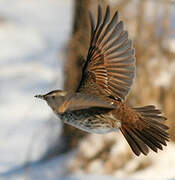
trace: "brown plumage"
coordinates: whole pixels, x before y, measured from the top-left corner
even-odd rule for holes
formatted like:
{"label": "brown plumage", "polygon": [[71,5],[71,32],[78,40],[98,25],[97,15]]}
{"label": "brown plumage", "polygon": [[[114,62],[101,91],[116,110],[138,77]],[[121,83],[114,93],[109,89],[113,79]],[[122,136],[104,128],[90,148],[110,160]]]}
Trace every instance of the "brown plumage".
{"label": "brown plumage", "polygon": [[128,38],[128,33],[124,29],[122,21],[118,21],[118,12],[115,13],[110,21],[110,10],[109,5],[106,9],[106,12],[103,20],[102,15],[102,11],[100,5],[98,8],[98,16],[96,26],[94,24],[94,19],[90,13],[91,27],[91,38],[90,47],[88,52],[87,59],[84,65],[82,78],[80,82],[79,87],[77,91],[87,92],[91,94],[94,94],[98,96],[112,96],[116,98],[124,99],[128,93],[132,85],[135,74],[135,62],[134,49],[132,46],[132,42]]}
{"label": "brown plumage", "polygon": [[91,38],[90,45],[87,57],[82,69],[82,77],[76,92],[74,93],[58,90],[53,91],[45,95],[37,95],[36,97],[46,100],[48,104],[63,122],[74,126],[85,131],[93,133],[101,133],[114,132],[120,129],[134,153],[138,155],[142,154],[147,155],[150,149],[156,152],[158,149],[162,150],[169,138],[167,131],[168,127],[162,123],[167,119],[161,115],[161,111],[157,109],[152,105],[142,107],[134,108],[129,107],[125,102],[125,98],[128,94],[131,88],[135,74],[135,55],[131,40],[128,39],[128,33],[124,29],[122,21],[118,21],[118,12],[115,13],[111,19],[110,16],[110,9],[108,5],[103,17],[101,6],[98,6],[98,15],[96,24],[93,17],[90,13],[91,31]]}

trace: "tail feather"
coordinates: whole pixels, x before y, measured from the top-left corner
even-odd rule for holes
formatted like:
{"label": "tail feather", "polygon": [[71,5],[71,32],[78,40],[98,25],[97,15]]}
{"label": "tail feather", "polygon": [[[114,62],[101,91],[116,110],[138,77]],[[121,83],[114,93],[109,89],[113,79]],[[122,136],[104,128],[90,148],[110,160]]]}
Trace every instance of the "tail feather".
{"label": "tail feather", "polygon": [[123,125],[121,129],[121,131],[126,139],[132,150],[137,156],[139,156],[141,152],[145,155],[147,155],[149,151],[148,147],[145,144],[134,132],[125,126]]}
{"label": "tail feather", "polygon": [[162,129],[164,129],[168,130],[169,129],[166,125],[159,122],[153,119],[149,118],[145,119],[144,117],[143,120],[144,122],[150,124],[148,125],[152,125],[153,123],[154,127]]}
{"label": "tail feather", "polygon": [[157,148],[162,149],[162,148],[156,141],[154,142],[155,141],[150,141],[148,137],[144,134],[145,133],[136,129],[133,129],[134,133],[144,142],[146,143],[144,144],[148,144],[146,145],[154,151],[157,152],[158,151]]}
{"label": "tail feather", "polygon": [[132,121],[127,121],[123,122],[120,129],[130,146],[134,153],[138,156],[142,153],[146,156],[149,152],[149,148],[156,152],[158,151],[158,149],[162,150],[163,146],[167,146],[166,140],[167,141],[169,141],[169,135],[166,131],[170,128],[162,123],[167,120],[167,118],[161,115],[161,111],[155,108],[154,106],[150,105],[151,106],[146,106],[137,108],[133,108],[136,112],[138,114],[137,118]]}

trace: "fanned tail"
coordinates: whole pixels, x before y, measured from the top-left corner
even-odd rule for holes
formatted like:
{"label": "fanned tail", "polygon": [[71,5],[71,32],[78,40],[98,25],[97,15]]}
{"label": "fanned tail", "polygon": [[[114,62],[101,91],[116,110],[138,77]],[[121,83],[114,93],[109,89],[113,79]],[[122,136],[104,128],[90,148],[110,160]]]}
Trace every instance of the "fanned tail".
{"label": "fanned tail", "polygon": [[153,105],[149,105],[149,106],[140,107],[136,108],[132,108],[137,112],[138,115],[136,119],[132,121],[133,122],[127,121],[123,122],[120,129],[122,133],[126,139],[134,153],[138,156],[142,153],[146,156],[149,152],[149,148],[153,150],[153,151],[157,153],[158,149],[162,150],[164,148],[161,146],[167,146],[166,141],[169,141],[169,135],[167,131],[169,127],[162,123],[167,120],[167,118],[161,115],[161,111],[157,109]]}

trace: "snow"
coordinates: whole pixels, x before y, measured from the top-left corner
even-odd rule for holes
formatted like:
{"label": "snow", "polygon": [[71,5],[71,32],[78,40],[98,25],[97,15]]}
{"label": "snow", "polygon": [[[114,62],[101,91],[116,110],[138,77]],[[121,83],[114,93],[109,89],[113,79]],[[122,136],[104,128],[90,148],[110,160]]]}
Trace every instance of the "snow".
{"label": "snow", "polygon": [[[69,36],[72,13],[72,0],[11,0],[0,0],[0,93],[0,170],[0,179],[17,180],[23,179],[34,180],[51,180],[55,180],[59,179],[64,180],[91,180],[95,179],[108,180],[112,180],[118,177],[129,179],[146,179],[149,174],[149,179],[156,179],[157,175],[163,179],[171,178],[175,177],[175,158],[174,154],[175,150],[175,145],[170,143],[164,151],[158,154],[152,154],[151,156],[154,162],[152,166],[141,172],[135,173],[130,173],[129,177],[123,174],[130,172],[136,163],[135,160],[120,172],[116,173],[116,177],[100,175],[75,174],[71,176],[67,176],[67,162],[73,157],[74,153],[67,154],[44,162],[39,161],[42,156],[47,152],[48,148],[56,142],[61,132],[61,123],[52,114],[51,110],[41,101],[34,98],[34,94],[45,93],[57,88],[62,88],[63,80],[62,76],[63,56],[61,52]],[[100,161],[93,165],[96,168],[100,168]],[[30,166],[24,167],[24,165],[27,161],[31,161]],[[118,151],[122,151],[126,144],[123,144]],[[101,143],[97,144],[97,148],[101,148]],[[95,152],[89,151],[89,156]],[[113,147],[111,154],[116,151]],[[83,147],[86,148],[86,142]]]}
{"label": "snow", "polygon": [[139,178],[143,180],[152,179],[157,180],[174,179],[173,177],[175,177],[175,159],[174,157],[175,147],[174,143],[168,143],[168,147],[163,149],[165,150],[161,152],[158,153],[160,154],[151,153],[150,156],[151,160],[152,158],[153,164],[154,165],[152,165],[143,171],[139,171],[139,174],[138,172],[132,175],[131,174],[131,178]]}
{"label": "snow", "polygon": [[[175,179],[175,171],[174,173],[175,161],[174,155],[175,149],[175,144],[173,143],[168,143],[168,146],[163,149],[165,150],[159,152],[158,154],[151,152],[150,151],[149,156],[145,157],[147,156],[136,157],[130,161],[129,162],[123,169],[118,172],[116,172],[116,176],[118,177],[125,178],[129,178],[139,180],[146,180],[150,179],[159,180]],[[144,161],[148,163],[151,162],[151,164],[143,170],[137,171],[135,173],[135,171],[138,167],[139,163]]]}
{"label": "snow", "polygon": [[[39,160],[47,150],[48,144],[52,144],[51,142],[55,141],[61,130],[60,122],[50,115],[51,113],[50,109],[42,102],[35,99],[33,95],[40,93],[45,93],[55,88],[61,88],[63,80],[62,78],[62,62],[63,58],[60,52],[69,36],[71,20],[71,1],[69,0],[64,1],[48,0],[37,1],[33,0],[28,1],[26,0],[0,0],[0,15],[1,19],[0,26],[0,82],[1,86],[0,93],[0,113],[1,117],[0,126],[0,141],[1,145],[0,152],[0,173],[4,173],[23,165],[28,160]],[[54,81],[60,82],[55,85]],[[49,127],[51,123],[53,127]],[[28,148],[32,145],[32,149]],[[56,76],[58,78],[54,80]],[[30,149],[31,153],[28,152]]]}

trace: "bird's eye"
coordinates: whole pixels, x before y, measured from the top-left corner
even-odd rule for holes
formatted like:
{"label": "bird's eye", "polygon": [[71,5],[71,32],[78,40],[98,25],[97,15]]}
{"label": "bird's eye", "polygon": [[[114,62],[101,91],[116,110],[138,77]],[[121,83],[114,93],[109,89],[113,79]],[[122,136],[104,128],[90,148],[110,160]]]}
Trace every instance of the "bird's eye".
{"label": "bird's eye", "polygon": [[55,99],[55,95],[53,95],[52,98]]}

